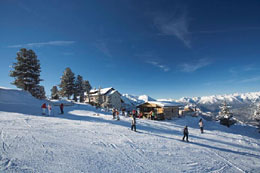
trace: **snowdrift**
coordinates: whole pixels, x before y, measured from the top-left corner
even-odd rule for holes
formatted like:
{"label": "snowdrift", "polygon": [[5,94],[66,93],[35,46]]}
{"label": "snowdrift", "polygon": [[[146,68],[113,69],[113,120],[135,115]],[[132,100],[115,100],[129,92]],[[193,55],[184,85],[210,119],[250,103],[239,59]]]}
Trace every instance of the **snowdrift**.
{"label": "snowdrift", "polygon": [[45,100],[39,100],[35,98],[28,92],[16,89],[12,89],[0,88],[0,111],[12,112],[23,113],[29,113],[29,112],[37,115],[38,114],[40,113],[41,106],[44,102],[48,102]]}

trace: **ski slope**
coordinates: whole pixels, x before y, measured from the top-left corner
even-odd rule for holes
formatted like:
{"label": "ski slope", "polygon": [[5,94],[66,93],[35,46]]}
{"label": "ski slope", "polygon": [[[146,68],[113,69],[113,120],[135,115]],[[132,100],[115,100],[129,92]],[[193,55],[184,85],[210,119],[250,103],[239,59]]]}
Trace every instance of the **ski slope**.
{"label": "ski slope", "polygon": [[[208,121],[204,121],[205,127],[205,133],[201,135],[198,126],[198,118],[188,117],[165,121],[137,120],[137,132],[130,131],[130,125],[131,119],[127,117],[121,117],[120,121],[112,120],[112,113],[106,113],[84,104],[78,104],[69,107],[65,107],[65,114],[60,116],[58,107],[54,107],[54,115],[50,117],[41,115],[40,104],[44,101],[39,101],[33,98],[22,91],[4,89],[0,87],[0,172],[118,172],[224,172],[260,172],[260,135],[255,128],[250,126],[236,125],[229,128],[222,126],[215,122]],[[190,143],[181,141],[182,135],[182,130],[185,125],[189,126],[189,137]],[[11,100],[15,95],[15,99]]]}

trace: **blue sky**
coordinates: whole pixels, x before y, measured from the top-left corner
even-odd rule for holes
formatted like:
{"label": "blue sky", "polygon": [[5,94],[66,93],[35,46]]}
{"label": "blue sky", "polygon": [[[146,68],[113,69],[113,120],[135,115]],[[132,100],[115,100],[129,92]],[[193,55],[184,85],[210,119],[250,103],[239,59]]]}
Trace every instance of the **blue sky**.
{"label": "blue sky", "polygon": [[197,0],[184,1],[164,0],[160,1],[118,0],[95,1],[89,0],[1,0],[0,7],[0,86],[16,88],[10,84],[13,80],[9,75],[10,67],[15,60],[16,52],[23,47],[34,50],[40,60],[42,69],[41,76],[44,81],[40,83],[44,86],[48,95],[52,86],[59,84],[60,78],[65,68],[69,66],[76,75],[81,74],[85,80],[89,80],[93,87],[108,87],[112,86],[120,92],[137,95],[146,94],[156,98],[174,98],[199,96],[240,92],[260,91],[260,56],[260,0],[227,0],[219,1]]}

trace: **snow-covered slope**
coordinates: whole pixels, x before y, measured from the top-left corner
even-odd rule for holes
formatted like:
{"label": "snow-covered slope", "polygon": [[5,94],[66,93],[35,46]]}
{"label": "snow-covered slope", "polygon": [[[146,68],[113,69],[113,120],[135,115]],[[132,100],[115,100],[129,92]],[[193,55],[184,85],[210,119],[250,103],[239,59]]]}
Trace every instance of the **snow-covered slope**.
{"label": "snow-covered slope", "polygon": [[[256,129],[250,126],[235,125],[229,128],[212,121],[204,121],[205,127],[205,133],[200,135],[198,127],[198,118],[189,117],[166,121],[137,120],[137,132],[130,131],[130,125],[131,119],[127,117],[121,117],[120,121],[113,120],[110,113],[102,112],[88,105],[80,104],[76,104],[70,107],[65,107],[65,115],[58,114],[58,107],[54,108],[55,116],[47,117],[39,115],[41,111],[37,105],[41,102],[19,91],[2,90],[0,98],[0,172],[123,172],[228,172],[259,172],[260,168],[260,136]],[[185,125],[189,125],[189,137],[190,143],[181,141],[182,135],[182,130]],[[24,103],[31,103],[26,110],[15,109],[24,105]],[[14,96],[16,96],[15,103],[8,99]],[[4,106],[8,106],[10,110],[3,110]],[[33,113],[38,111],[38,115]]]}
{"label": "snow-covered slope", "polygon": [[[39,100],[33,97],[32,97],[30,93],[25,91],[14,89],[9,89],[0,87],[0,110],[3,111],[14,112],[27,113],[31,112],[29,113],[37,114],[39,109],[45,100]],[[36,110],[38,111],[33,111]]]}

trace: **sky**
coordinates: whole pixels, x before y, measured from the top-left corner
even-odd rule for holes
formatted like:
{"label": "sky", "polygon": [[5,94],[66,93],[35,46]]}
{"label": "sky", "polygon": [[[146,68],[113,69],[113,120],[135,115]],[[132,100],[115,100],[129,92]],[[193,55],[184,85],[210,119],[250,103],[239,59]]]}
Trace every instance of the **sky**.
{"label": "sky", "polygon": [[89,80],[92,87],[113,87],[123,94],[141,95],[145,94],[157,99],[164,98],[175,98],[188,97],[260,91],[260,0],[254,0],[167,0],[142,0],[73,0],[0,0],[0,87],[17,88],[10,84],[14,79],[9,76],[12,64],[16,61],[16,53],[22,48],[33,49],[41,62],[41,83],[45,88],[47,95],[49,95],[51,87],[60,83],[60,79],[66,67],[70,67],[75,74],[83,76],[84,80]]}

